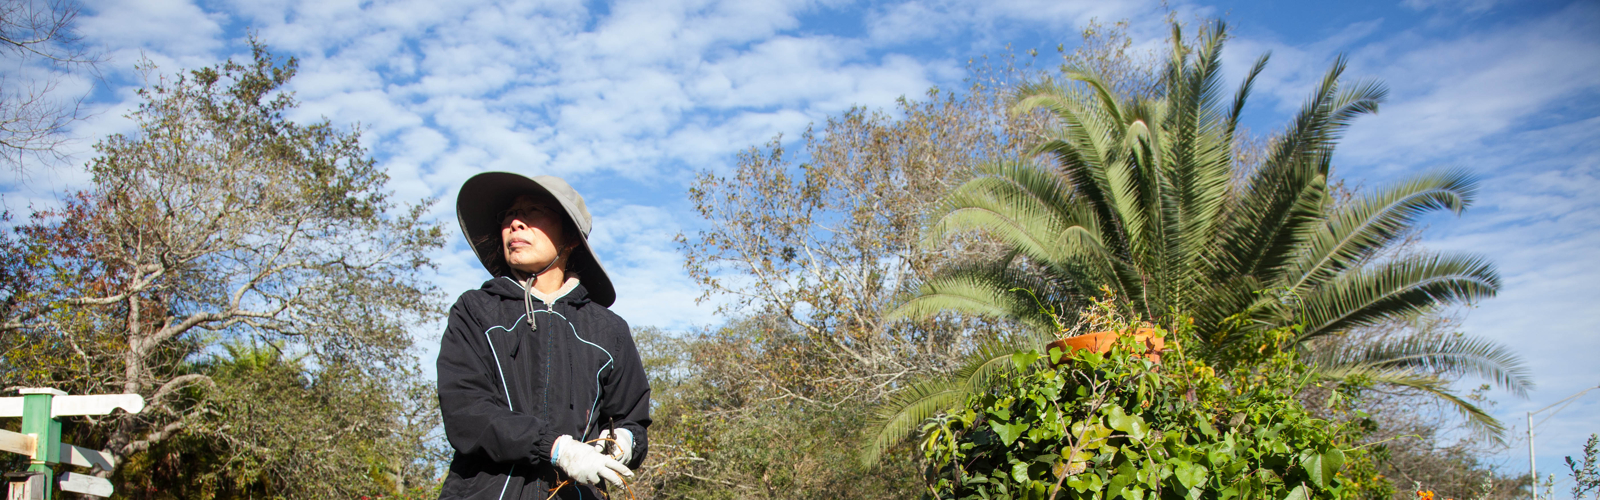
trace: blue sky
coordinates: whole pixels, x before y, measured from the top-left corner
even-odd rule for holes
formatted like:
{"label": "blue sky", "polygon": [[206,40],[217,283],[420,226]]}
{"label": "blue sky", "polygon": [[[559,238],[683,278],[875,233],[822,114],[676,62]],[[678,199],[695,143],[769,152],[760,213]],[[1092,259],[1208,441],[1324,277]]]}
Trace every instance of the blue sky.
{"label": "blue sky", "polygon": [[[562,175],[586,195],[597,218],[593,240],[620,289],[616,309],[633,323],[677,329],[716,323],[715,304],[695,304],[698,291],[686,278],[672,236],[701,227],[684,196],[694,171],[728,168],[737,150],[764,143],[778,133],[796,139],[807,126],[854,105],[887,108],[901,95],[916,97],[932,86],[959,88],[969,58],[1074,43],[1085,22],[1128,20],[1139,45],[1153,49],[1164,38],[1167,6],[1184,19],[1221,16],[1236,29],[1225,58],[1235,80],[1262,51],[1274,54],[1246,116],[1252,130],[1272,130],[1296,109],[1337,53],[1350,55],[1349,77],[1382,79],[1392,91],[1380,114],[1358,120],[1340,149],[1337,172],[1356,185],[1374,186],[1430,169],[1460,166],[1484,177],[1481,199],[1465,216],[1432,218],[1424,245],[1434,249],[1476,252],[1494,259],[1505,278],[1501,295],[1470,310],[1461,329],[1517,346],[1539,385],[1528,401],[1497,393],[1497,416],[1520,427],[1523,415],[1600,381],[1600,122],[1600,4],[1581,1],[1427,0],[1323,2],[1052,1],[1048,0],[870,2],[780,1],[491,2],[271,0],[91,0],[78,24],[85,41],[105,48],[104,81],[68,74],[62,91],[89,93],[96,116],[75,127],[77,158],[65,164],[39,166],[27,181],[6,184],[4,202],[13,212],[54,205],[57,192],[82,185],[93,140],[131,128],[123,114],[137,105],[135,62],[146,56],[165,74],[245,56],[244,35],[251,28],[278,54],[299,57],[300,119],[362,124],[365,144],[388,171],[401,198],[441,197],[433,216],[451,222],[455,190],[466,177],[487,169]],[[1538,428],[1541,470],[1552,473],[1600,424],[1599,390]],[[436,283],[452,294],[476,285],[484,277],[466,246],[456,241],[436,256],[442,267]],[[1525,451],[1507,451],[1505,466],[1525,471]],[[418,333],[425,345],[436,342],[436,333]]]}

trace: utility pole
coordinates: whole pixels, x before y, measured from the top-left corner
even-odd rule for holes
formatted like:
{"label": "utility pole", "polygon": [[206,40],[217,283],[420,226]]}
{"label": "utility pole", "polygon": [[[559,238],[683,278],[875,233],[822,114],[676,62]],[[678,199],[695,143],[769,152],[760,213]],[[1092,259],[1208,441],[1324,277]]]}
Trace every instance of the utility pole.
{"label": "utility pole", "polygon": [[1528,446],[1531,484],[1532,500],[1538,500],[1538,478],[1535,465],[1534,436],[1533,429],[1532,412],[1527,412],[1527,426]]}
{"label": "utility pole", "polygon": [[1538,478],[1535,466],[1534,424],[1531,417],[1535,414],[1540,413],[1562,404],[1562,408],[1558,409],[1540,421],[1540,425],[1565,408],[1564,403],[1569,404],[1573,400],[1596,388],[1600,388],[1600,385],[1590,387],[1539,410],[1527,412],[1527,430],[1530,473],[1530,490],[1532,494],[1532,500],[1539,500],[1538,491]]}

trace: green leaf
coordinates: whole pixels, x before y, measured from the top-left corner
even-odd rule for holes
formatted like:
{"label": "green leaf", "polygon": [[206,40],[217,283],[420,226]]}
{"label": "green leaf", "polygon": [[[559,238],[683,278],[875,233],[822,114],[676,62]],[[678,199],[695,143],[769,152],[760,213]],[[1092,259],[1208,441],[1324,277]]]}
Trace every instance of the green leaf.
{"label": "green leaf", "polygon": [[1126,415],[1121,408],[1113,406],[1111,411],[1108,420],[1112,429],[1124,432],[1137,439],[1142,439],[1146,431],[1143,419],[1137,415]]}
{"label": "green leaf", "polygon": [[1200,465],[1189,462],[1181,462],[1176,465],[1175,475],[1185,488],[1194,488],[1203,483],[1207,471],[1205,467]]}
{"label": "green leaf", "polygon": [[1059,398],[1061,389],[1064,388],[1066,382],[1063,377],[1056,376],[1054,372],[1045,372],[1047,376],[1046,380],[1038,387],[1038,391],[1049,400],[1053,401]]}
{"label": "green leaf", "polygon": [[1027,500],[1045,500],[1049,498],[1049,486],[1042,482],[1034,481],[1026,495]]}
{"label": "green leaf", "polygon": [[1012,478],[1019,483],[1026,483],[1029,478],[1028,471],[1029,463],[1025,462],[1018,462],[1013,465],[1011,472]]}
{"label": "green leaf", "polygon": [[1024,423],[1007,424],[994,420],[990,420],[989,424],[1007,447],[1013,444],[1017,439],[1029,426]]}
{"label": "green leaf", "polygon": [[1059,364],[1065,355],[1065,353],[1058,347],[1051,347],[1048,352],[1049,358],[1052,364]]}
{"label": "green leaf", "polygon": [[1086,492],[1090,486],[1089,482],[1086,478],[1087,475],[1079,474],[1068,478],[1065,483],[1068,486],[1080,493]]}
{"label": "green leaf", "polygon": [[1107,482],[1107,487],[1103,493],[1105,498],[1115,498],[1133,479],[1130,475],[1126,474],[1119,468],[1118,473],[1110,478]]}
{"label": "green leaf", "polygon": [[1308,500],[1308,495],[1304,485],[1299,485],[1292,489],[1289,493],[1283,500]]}
{"label": "green leaf", "polygon": [[1314,484],[1319,488],[1328,488],[1336,474],[1343,465],[1344,457],[1341,451],[1336,448],[1332,448],[1322,453],[1316,453],[1312,451],[1307,451],[1301,454],[1301,464]]}
{"label": "green leaf", "polygon": [[988,412],[993,419],[1007,421],[1011,420],[1011,414],[1008,408],[1003,407],[1001,408],[993,409]]}
{"label": "green leaf", "polygon": [[1311,450],[1307,450],[1300,455],[1300,465],[1304,468],[1313,484],[1319,488],[1325,488],[1322,464],[1322,455]]}
{"label": "green leaf", "polygon": [[1342,451],[1337,448],[1330,448],[1328,451],[1322,454],[1321,459],[1322,473],[1325,481],[1331,484],[1333,479],[1341,468],[1345,460]]}
{"label": "green leaf", "polygon": [[1011,359],[1017,371],[1023,371],[1041,356],[1035,351],[1030,350],[1026,352],[1020,352],[1012,354]]}
{"label": "green leaf", "polygon": [[1092,368],[1098,368],[1105,363],[1105,357],[1098,353],[1091,351],[1082,351],[1086,353],[1083,359]]}
{"label": "green leaf", "polygon": [[1235,497],[1239,496],[1239,492],[1237,486],[1230,486],[1225,488],[1218,493],[1218,500],[1226,500]]}

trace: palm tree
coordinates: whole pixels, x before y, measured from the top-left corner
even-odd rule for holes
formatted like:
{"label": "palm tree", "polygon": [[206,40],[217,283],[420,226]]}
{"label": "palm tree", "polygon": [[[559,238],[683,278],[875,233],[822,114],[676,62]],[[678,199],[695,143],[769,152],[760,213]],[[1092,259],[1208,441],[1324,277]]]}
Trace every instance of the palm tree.
{"label": "palm tree", "polygon": [[[1486,413],[1448,391],[1447,376],[1476,373],[1521,396],[1532,386],[1518,358],[1502,346],[1477,338],[1414,335],[1378,345],[1350,346],[1313,340],[1494,295],[1500,282],[1492,263],[1471,255],[1412,252],[1396,258],[1382,254],[1414,230],[1419,216],[1438,209],[1460,214],[1474,198],[1477,182],[1460,170],[1423,174],[1345,203],[1335,202],[1328,180],[1337,139],[1355,117],[1376,111],[1387,91],[1378,82],[1340,84],[1346,61],[1339,57],[1288,127],[1277,136],[1258,167],[1246,172],[1234,150],[1239,114],[1268,57],[1259,58],[1229,102],[1222,98],[1220,57],[1227,27],[1220,21],[1202,32],[1198,49],[1185,48],[1178,26],[1173,27],[1173,52],[1162,77],[1165,94],[1151,99],[1122,99],[1092,73],[1068,72],[1076,86],[1047,82],[1020,88],[1017,112],[1044,110],[1062,124],[1033,150],[1050,165],[1018,160],[999,160],[942,199],[924,242],[936,246],[955,233],[981,230],[1004,242],[1010,251],[996,260],[950,269],[926,281],[917,295],[891,313],[890,317],[927,317],[948,311],[1008,318],[1048,331],[1053,312],[1071,312],[1103,285],[1130,311],[1169,325],[1181,316],[1195,321],[1195,351],[1224,366],[1250,340],[1253,329],[1301,325],[1298,344],[1323,377],[1339,381],[1354,377],[1421,390],[1452,402],[1478,430],[1497,437],[1504,427]],[[865,457],[869,462],[928,418],[959,403],[1005,369],[1000,356],[1009,352],[1003,343],[979,349],[966,367],[953,375],[919,382],[885,403]],[[1027,346],[1026,335],[1008,345]]]}

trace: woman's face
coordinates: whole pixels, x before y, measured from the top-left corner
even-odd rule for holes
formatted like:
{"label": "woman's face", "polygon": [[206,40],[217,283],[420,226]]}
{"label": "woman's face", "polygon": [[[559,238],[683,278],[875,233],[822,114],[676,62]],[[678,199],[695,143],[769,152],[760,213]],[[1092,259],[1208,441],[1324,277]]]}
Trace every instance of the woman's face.
{"label": "woman's face", "polygon": [[559,209],[551,206],[552,201],[544,201],[531,196],[522,196],[517,198],[509,208],[500,214],[501,238],[506,263],[514,269],[530,274],[537,273],[547,268],[568,245],[563,234],[562,221]]}

